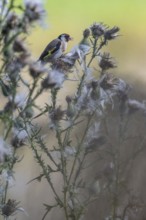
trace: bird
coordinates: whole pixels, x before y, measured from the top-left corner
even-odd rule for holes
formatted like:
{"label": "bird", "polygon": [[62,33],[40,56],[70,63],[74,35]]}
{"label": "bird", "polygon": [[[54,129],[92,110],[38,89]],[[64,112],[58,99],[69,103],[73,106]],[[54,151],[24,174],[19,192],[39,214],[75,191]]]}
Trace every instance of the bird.
{"label": "bird", "polygon": [[57,36],[59,37],[55,39],[50,42],[46,47],[40,56],[38,60],[39,61],[43,62],[41,63],[51,62],[59,58],[64,53],[67,48],[67,44],[70,40],[74,39],[68,34],[64,33]]}

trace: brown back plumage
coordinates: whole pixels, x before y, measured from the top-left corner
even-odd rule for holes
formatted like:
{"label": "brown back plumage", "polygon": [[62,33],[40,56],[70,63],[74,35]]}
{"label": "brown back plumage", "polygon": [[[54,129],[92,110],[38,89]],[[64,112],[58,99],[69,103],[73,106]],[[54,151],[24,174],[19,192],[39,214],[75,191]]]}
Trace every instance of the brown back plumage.
{"label": "brown back plumage", "polygon": [[39,58],[39,60],[43,61],[45,58],[45,57],[49,58],[49,55],[51,59],[51,55],[54,53],[60,48],[61,44],[61,40],[59,39],[55,39],[51,41],[46,47],[42,53]]}

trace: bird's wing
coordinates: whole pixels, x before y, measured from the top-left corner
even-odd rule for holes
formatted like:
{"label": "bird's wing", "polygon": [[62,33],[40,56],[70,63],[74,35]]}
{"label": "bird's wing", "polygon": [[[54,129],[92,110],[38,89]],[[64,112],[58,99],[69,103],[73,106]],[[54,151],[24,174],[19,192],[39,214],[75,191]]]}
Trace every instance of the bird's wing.
{"label": "bird's wing", "polygon": [[52,55],[54,53],[59,49],[61,45],[61,41],[58,39],[54,39],[56,40],[51,41],[46,47],[42,53],[39,58],[39,60],[43,60],[48,57]]}

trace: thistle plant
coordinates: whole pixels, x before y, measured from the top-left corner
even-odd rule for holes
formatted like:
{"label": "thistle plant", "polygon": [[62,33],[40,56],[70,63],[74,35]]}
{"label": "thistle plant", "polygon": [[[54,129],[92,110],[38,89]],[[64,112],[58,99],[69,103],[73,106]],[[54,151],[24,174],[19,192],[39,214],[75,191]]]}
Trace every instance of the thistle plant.
{"label": "thistle plant", "polygon": [[[1,124],[0,153],[0,215],[5,219],[12,219],[12,216],[19,211],[25,212],[25,207],[21,208],[21,203],[14,198],[10,198],[8,192],[14,178],[15,164],[21,161],[17,154],[17,149],[24,146],[28,146],[32,151],[33,155],[41,170],[38,176],[32,178],[29,182],[38,181],[41,185],[41,180],[45,179],[53,194],[54,199],[53,203],[44,204],[45,210],[42,220],[49,219],[49,213],[57,208],[62,209],[63,219],[70,220],[79,220],[88,218],[88,208],[93,203],[97,205],[96,211],[100,212],[98,205],[99,201],[106,197],[108,204],[108,209],[103,216],[97,215],[100,219],[111,220],[121,219],[122,220],[131,219],[131,211],[140,210],[143,206],[140,200],[134,196],[126,180],[128,174],[128,170],[137,156],[144,150],[145,142],[145,138],[139,132],[136,138],[140,144],[133,145],[125,157],[126,147],[133,138],[133,131],[129,132],[129,127],[133,116],[138,112],[141,118],[145,118],[146,103],[138,101],[129,97],[130,86],[123,80],[117,77],[112,74],[112,69],[117,67],[115,60],[112,58],[109,52],[104,52],[103,49],[109,43],[118,37],[120,29],[116,26],[111,28],[102,23],[95,23],[85,29],[81,41],[69,52],[57,59],[45,64],[33,60],[31,54],[26,45],[26,39],[30,29],[32,29],[37,22],[42,22],[45,12],[40,2],[34,2],[26,1],[23,6],[17,5],[14,0],[7,1],[3,0],[0,6],[0,54],[1,58],[0,69],[0,77],[1,97],[5,104],[1,106],[0,116]],[[69,81],[70,85],[75,82],[76,88],[72,94],[68,93],[62,99],[66,106],[60,104],[58,98],[65,86],[65,81]],[[47,118],[48,128],[44,135],[41,125],[35,122],[45,116]],[[47,92],[50,101],[43,106],[38,104],[37,99],[42,97],[44,92]],[[53,179],[54,175],[58,175],[60,179],[61,192],[56,186]],[[53,145],[51,145],[47,137],[51,131],[55,137]],[[129,192],[125,202],[123,204],[122,194]],[[28,73],[29,82],[24,75],[24,71]],[[117,122],[114,128],[112,125],[115,118]],[[102,163],[102,167],[100,170],[100,163]],[[87,178],[89,173],[90,179]]]}
{"label": "thistle plant", "polygon": [[[1,95],[1,99],[3,99],[5,104],[1,106],[0,114],[1,126],[0,153],[0,213],[3,219],[8,219],[18,211],[22,211],[25,212],[21,206],[18,206],[19,202],[12,198],[8,198],[8,192],[9,188],[13,185],[14,179],[14,167],[17,162],[20,162],[20,158],[18,158],[17,153],[17,148],[24,145],[28,135],[24,126],[23,117],[27,120],[33,115],[32,111],[31,97],[33,90],[29,84],[24,81],[22,70],[25,68],[31,68],[33,64],[33,61],[28,50],[25,45],[25,40],[28,34],[30,29],[34,26],[35,23],[40,22],[45,14],[43,7],[40,3],[31,3],[27,0],[23,6],[19,5],[18,6],[14,0],[7,1],[3,0],[0,3],[0,55],[1,59],[0,64],[0,79]],[[20,92],[18,91],[20,86],[25,89],[26,93]],[[29,123],[27,123],[27,129],[30,127]],[[30,95],[29,90],[31,93]]]}

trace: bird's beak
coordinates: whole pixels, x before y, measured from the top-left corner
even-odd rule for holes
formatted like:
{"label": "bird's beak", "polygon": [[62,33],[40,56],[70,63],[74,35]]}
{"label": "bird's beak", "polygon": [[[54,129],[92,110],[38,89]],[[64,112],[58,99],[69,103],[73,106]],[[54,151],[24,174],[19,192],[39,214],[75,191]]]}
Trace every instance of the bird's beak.
{"label": "bird's beak", "polygon": [[70,38],[68,39],[72,41],[74,39],[72,37],[68,37]]}

